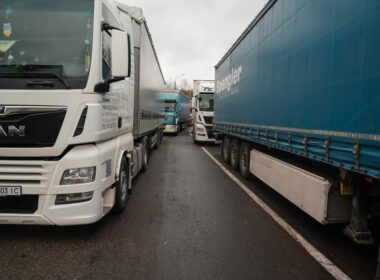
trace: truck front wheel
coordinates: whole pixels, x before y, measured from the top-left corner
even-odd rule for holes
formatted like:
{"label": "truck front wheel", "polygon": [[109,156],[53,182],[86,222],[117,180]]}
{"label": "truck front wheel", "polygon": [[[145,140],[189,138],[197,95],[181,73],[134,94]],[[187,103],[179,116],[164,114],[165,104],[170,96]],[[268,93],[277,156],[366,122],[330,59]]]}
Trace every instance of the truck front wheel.
{"label": "truck front wheel", "polygon": [[123,157],[123,159],[121,163],[119,175],[119,179],[115,186],[115,203],[112,212],[117,214],[122,213],[125,209],[127,204],[128,198],[128,191],[129,179],[130,173],[129,175],[127,161],[125,157]]}
{"label": "truck front wheel", "polygon": [[238,139],[235,138],[231,141],[230,156],[231,165],[234,170],[238,170],[239,168],[240,149],[240,144],[238,140]]}
{"label": "truck front wheel", "polygon": [[250,175],[249,164],[250,166],[250,147],[248,143],[247,142],[243,142],[241,145],[240,150],[239,162],[240,168],[240,172],[242,175],[244,179],[248,179]]}
{"label": "truck front wheel", "polygon": [[230,138],[227,136],[225,136],[223,140],[222,147],[222,155],[224,160],[228,165],[230,162]]}
{"label": "truck front wheel", "polygon": [[163,134],[163,132],[160,128],[157,132],[157,141],[154,147],[154,149],[158,149],[160,146],[162,142]]}

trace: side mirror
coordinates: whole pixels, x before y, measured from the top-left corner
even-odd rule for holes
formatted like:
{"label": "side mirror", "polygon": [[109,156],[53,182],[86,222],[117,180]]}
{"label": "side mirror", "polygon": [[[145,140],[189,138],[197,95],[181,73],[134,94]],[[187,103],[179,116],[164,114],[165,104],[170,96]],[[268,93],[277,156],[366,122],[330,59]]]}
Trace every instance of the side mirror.
{"label": "side mirror", "polygon": [[112,64],[112,74],[113,78],[123,78],[130,77],[131,50],[130,41],[130,37],[126,32],[118,30],[112,30],[112,58],[111,56]]}

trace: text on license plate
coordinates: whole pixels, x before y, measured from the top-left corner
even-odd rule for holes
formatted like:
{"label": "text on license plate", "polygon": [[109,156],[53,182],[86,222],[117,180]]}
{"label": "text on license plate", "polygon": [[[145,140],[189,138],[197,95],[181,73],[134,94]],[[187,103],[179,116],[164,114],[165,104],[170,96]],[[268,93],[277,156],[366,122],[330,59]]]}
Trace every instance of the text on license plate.
{"label": "text on license plate", "polygon": [[0,186],[0,197],[9,196],[21,196],[22,194],[22,188],[19,186]]}

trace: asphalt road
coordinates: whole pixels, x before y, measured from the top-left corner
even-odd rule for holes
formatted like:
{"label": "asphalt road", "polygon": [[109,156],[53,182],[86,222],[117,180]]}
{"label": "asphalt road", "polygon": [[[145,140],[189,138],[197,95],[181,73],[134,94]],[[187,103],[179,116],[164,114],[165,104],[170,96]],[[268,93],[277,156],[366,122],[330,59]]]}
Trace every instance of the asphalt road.
{"label": "asphalt road", "polygon": [[[148,171],[134,180],[134,189],[126,210],[122,215],[110,215],[95,225],[65,228],[51,227],[0,226],[0,279],[279,279],[333,279],[330,275],[295,241],[281,228],[232,181],[221,170],[203,151],[200,146],[194,145],[187,132],[175,137],[166,137],[160,149],[152,154]],[[353,279],[373,279],[376,263],[376,248],[355,246],[340,233],[341,227],[322,227],[260,182],[253,180],[243,182],[251,189],[310,242]],[[217,146],[205,147],[220,160]]]}

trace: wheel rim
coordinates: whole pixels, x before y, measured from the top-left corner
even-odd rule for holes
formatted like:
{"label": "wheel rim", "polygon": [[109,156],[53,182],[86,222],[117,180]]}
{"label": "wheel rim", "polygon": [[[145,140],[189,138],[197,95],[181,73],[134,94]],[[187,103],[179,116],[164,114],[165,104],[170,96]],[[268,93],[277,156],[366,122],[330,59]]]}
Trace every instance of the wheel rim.
{"label": "wheel rim", "polygon": [[120,180],[121,194],[121,199],[124,203],[125,202],[127,194],[127,175],[125,171],[122,171]]}
{"label": "wheel rim", "polygon": [[225,157],[229,156],[227,155],[228,151],[227,146],[227,141],[224,141],[223,144],[223,153]]}
{"label": "wheel rim", "polygon": [[231,151],[231,163],[234,163],[236,159],[236,153],[235,146],[236,145],[232,144]]}
{"label": "wheel rim", "polygon": [[144,164],[147,165],[148,159],[148,149],[146,146],[144,154]]}
{"label": "wheel rim", "polygon": [[246,172],[247,162],[247,153],[245,149],[243,149],[241,157],[241,168],[244,173]]}

